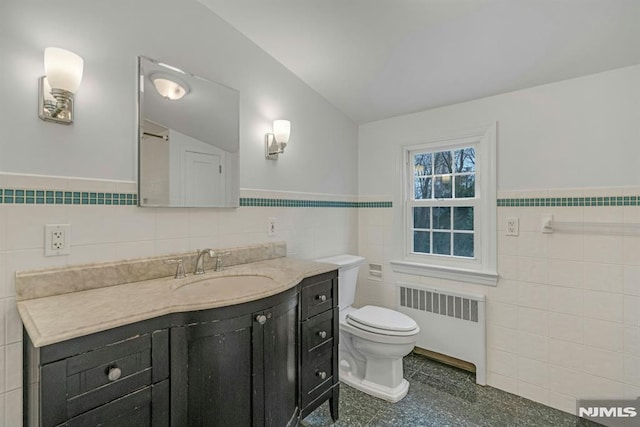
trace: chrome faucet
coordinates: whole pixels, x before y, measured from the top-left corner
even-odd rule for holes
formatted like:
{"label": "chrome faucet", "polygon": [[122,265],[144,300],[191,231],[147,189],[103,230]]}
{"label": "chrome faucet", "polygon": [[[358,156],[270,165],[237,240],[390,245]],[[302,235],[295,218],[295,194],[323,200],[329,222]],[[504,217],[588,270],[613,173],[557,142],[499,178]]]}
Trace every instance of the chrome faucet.
{"label": "chrome faucet", "polygon": [[204,264],[204,254],[208,254],[210,258],[214,258],[215,256],[215,252],[211,249],[203,249],[203,250],[199,252],[197,257],[194,275],[201,275],[205,273]]}
{"label": "chrome faucet", "polygon": [[216,272],[221,271],[223,270],[224,266],[223,256],[228,255],[229,255],[229,252],[224,252],[226,253],[218,253],[216,257],[215,270]]}

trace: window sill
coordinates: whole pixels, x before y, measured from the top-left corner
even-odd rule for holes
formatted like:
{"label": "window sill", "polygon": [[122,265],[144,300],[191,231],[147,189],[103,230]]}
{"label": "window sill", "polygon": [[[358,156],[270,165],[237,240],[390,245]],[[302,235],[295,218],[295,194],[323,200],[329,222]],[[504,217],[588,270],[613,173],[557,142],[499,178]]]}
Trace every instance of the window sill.
{"label": "window sill", "polygon": [[447,267],[431,265],[421,263],[398,260],[392,260],[390,263],[394,272],[439,278],[495,287],[497,285],[498,273]]}

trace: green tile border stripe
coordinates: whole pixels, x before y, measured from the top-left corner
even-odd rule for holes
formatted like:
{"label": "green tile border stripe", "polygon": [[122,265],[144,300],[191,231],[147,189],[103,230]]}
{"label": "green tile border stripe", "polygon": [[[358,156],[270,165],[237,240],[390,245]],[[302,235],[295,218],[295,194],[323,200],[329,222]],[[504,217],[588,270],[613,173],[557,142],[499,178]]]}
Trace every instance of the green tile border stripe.
{"label": "green tile border stripe", "polygon": [[544,198],[506,198],[497,200],[497,207],[577,207],[616,206],[640,206],[640,196],[598,196],[594,197],[566,197]]}
{"label": "green tile border stripe", "polygon": [[137,206],[137,194],[133,193],[75,191],[59,190],[30,189],[0,188],[0,204],[39,205],[108,205]]}
{"label": "green tile border stripe", "polygon": [[392,207],[392,202],[388,201],[377,201],[363,202],[341,201],[313,200],[284,199],[266,198],[248,198],[240,197],[240,207],[301,207],[324,208],[388,208]]}
{"label": "green tile border stripe", "polygon": [[[0,204],[57,205],[115,205],[138,206],[137,193],[127,193],[79,191],[30,189],[0,188]],[[371,201],[363,202],[320,200],[281,199],[271,198],[250,198],[242,197],[240,201],[240,206],[247,207],[302,207],[325,208],[392,208],[392,201]]]}

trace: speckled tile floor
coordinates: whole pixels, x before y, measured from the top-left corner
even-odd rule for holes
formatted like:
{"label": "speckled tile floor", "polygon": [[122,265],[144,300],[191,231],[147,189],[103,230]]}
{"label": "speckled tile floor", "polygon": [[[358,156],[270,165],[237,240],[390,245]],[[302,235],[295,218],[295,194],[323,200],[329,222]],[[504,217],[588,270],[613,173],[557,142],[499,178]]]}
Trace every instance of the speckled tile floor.
{"label": "speckled tile floor", "polygon": [[341,383],[339,414],[340,418],[336,423],[332,423],[327,402],[306,418],[301,425],[308,427],[332,426],[339,427],[376,427],[391,426],[396,427],[497,426],[513,427],[518,426],[544,427],[569,426],[593,427],[600,425],[532,401],[488,386],[476,386],[474,374],[438,363],[419,355],[411,354],[404,359],[404,374],[410,384],[408,395],[398,403],[392,404],[365,394]]}

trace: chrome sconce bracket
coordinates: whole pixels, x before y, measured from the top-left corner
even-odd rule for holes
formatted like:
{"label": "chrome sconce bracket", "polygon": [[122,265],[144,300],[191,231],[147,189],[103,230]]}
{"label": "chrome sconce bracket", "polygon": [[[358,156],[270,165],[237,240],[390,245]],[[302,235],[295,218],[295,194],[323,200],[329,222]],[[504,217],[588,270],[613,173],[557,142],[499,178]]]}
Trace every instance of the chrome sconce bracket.
{"label": "chrome sconce bracket", "polygon": [[39,102],[38,111],[39,116],[42,120],[69,125],[69,124],[73,123],[73,112],[74,94],[68,91],[60,89],[51,89],[51,95],[56,100],[46,99],[45,88],[45,82],[46,76],[39,77],[38,104]]}
{"label": "chrome sconce bracket", "polygon": [[285,143],[279,143],[277,142],[273,133],[266,133],[265,136],[265,156],[267,159],[276,160],[279,158],[279,154],[284,153],[284,149],[287,144]]}

